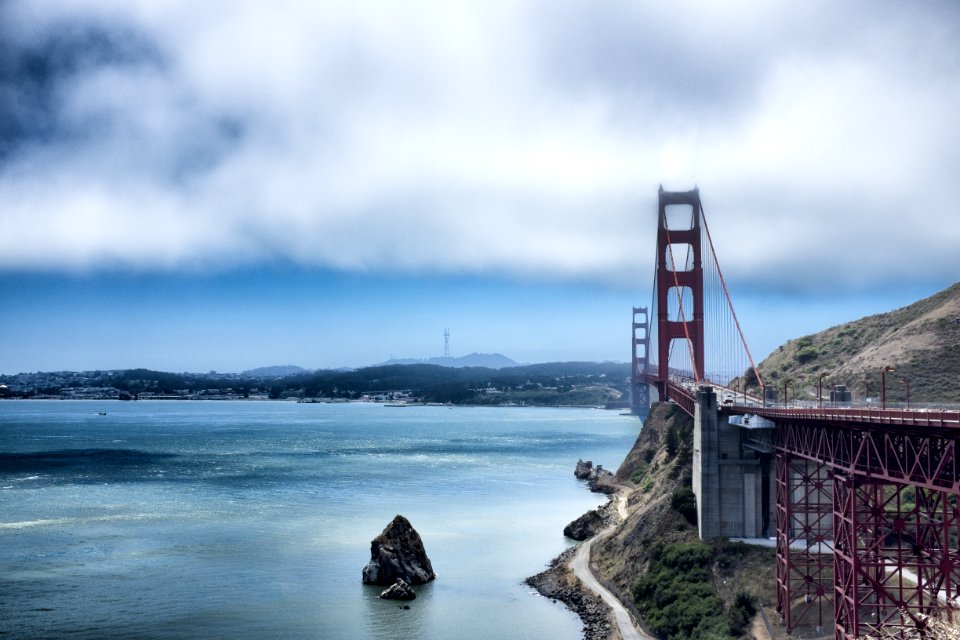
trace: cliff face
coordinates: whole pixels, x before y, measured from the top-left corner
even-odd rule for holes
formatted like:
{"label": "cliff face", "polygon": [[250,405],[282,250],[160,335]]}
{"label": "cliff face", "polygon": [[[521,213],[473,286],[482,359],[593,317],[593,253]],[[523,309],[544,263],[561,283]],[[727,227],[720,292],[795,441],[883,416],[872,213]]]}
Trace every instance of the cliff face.
{"label": "cliff face", "polygon": [[825,387],[844,383],[857,399],[880,394],[880,370],[886,366],[895,366],[896,372],[887,376],[887,401],[905,402],[906,386],[901,379],[910,379],[911,402],[960,402],[960,386],[955,382],[960,374],[960,282],[943,291],[905,307],[853,321],[787,342],[762,361],[758,367],[765,384],[781,388],[784,380],[789,380],[800,396],[815,397],[817,378],[820,372],[831,372],[824,382]]}
{"label": "cliff face", "polygon": [[644,621],[649,629],[662,637],[699,639],[749,636],[751,625],[762,624],[755,615],[757,606],[776,604],[774,550],[718,540],[702,542],[697,537],[695,501],[691,490],[693,420],[671,403],[654,404],[634,445],[616,474],[619,483],[635,488],[629,498],[628,517],[611,536],[595,541],[591,558],[592,569],[624,603],[632,605],[635,615]]}
{"label": "cliff face", "polygon": [[[694,422],[673,403],[656,403],[652,408],[634,445],[616,473],[618,481],[636,487],[629,499],[629,516],[611,537],[594,544],[592,560],[602,575],[616,586],[625,600],[630,601],[633,584],[648,565],[650,548],[657,542],[674,543],[697,541],[697,527],[671,507],[672,496],[681,489],[690,487],[692,470],[690,455]],[[668,451],[667,440],[672,439],[671,432],[677,436],[677,449]]]}

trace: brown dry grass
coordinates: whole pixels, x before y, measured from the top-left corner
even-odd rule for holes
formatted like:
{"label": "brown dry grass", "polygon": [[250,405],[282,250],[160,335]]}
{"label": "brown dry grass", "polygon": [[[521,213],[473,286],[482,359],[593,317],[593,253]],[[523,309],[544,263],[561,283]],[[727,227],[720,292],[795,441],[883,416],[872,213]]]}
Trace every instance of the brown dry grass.
{"label": "brown dry grass", "polygon": [[960,385],[955,384],[960,374],[960,282],[935,295],[903,308],[836,326],[814,334],[789,341],[770,354],[758,367],[766,384],[781,388],[784,380],[790,381],[791,397],[815,399],[817,378],[820,372],[830,372],[825,385],[844,384],[854,393],[856,400],[880,395],[881,368],[890,365],[898,370],[887,377],[887,397],[890,402],[905,402],[905,384],[900,380],[907,377],[911,382],[911,402],[960,402]]}

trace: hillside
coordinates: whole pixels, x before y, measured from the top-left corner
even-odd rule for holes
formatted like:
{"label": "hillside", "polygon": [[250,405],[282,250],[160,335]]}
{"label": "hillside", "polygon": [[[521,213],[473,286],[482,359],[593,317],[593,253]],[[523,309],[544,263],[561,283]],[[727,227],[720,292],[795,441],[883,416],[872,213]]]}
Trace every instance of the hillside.
{"label": "hillside", "polygon": [[627,519],[619,525],[613,534],[595,544],[591,559],[593,569],[622,602],[631,604],[635,614],[658,636],[671,638],[734,638],[752,635],[751,625],[762,624],[756,614],[758,603],[767,606],[776,601],[773,550],[720,540],[700,542],[697,535],[695,498],[691,492],[693,421],[674,404],[658,403],[653,405],[635,444],[616,473],[618,485],[631,487]]}
{"label": "hillside", "polygon": [[855,401],[880,396],[881,370],[888,365],[896,368],[896,372],[887,375],[887,401],[896,403],[906,401],[906,385],[903,380],[909,380],[911,402],[960,403],[960,314],[960,282],[943,291],[905,307],[853,321],[789,341],[761,362],[758,368],[765,384],[776,386],[780,395],[784,380],[789,382],[791,396],[815,398],[818,375],[822,372],[831,372],[824,382],[824,396],[834,384],[844,384],[853,393]]}
{"label": "hillside", "polygon": [[177,374],[144,369],[77,372],[40,372],[10,376],[0,375],[0,397],[29,398],[117,398],[120,393],[139,398],[226,399],[255,398],[266,399],[404,401],[459,404],[565,406],[603,406],[621,403],[628,392],[627,383],[630,367],[628,363],[558,362],[495,369],[482,367],[447,367],[427,364],[382,366],[353,370],[327,370],[309,371],[278,377],[237,374]]}

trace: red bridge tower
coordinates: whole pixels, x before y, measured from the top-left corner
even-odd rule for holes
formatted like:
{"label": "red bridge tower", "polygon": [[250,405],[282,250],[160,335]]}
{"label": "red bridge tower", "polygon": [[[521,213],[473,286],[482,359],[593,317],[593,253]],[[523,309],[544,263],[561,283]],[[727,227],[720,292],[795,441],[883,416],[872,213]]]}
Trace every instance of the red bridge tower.
{"label": "red bridge tower", "polygon": [[[656,281],[658,336],[658,389],[660,402],[666,401],[666,383],[669,377],[669,355],[673,340],[684,339],[690,352],[693,377],[698,382],[704,378],[704,320],[703,269],[701,243],[701,203],[698,189],[684,192],[666,192],[661,187],[659,191],[659,220],[657,238],[657,258]],[[667,213],[667,206],[691,206],[691,214],[689,227],[670,229]],[[678,319],[670,319],[668,303],[674,296],[679,306]],[[679,255],[691,259],[686,263],[678,266],[676,259]],[[692,309],[687,306],[692,302]]]}

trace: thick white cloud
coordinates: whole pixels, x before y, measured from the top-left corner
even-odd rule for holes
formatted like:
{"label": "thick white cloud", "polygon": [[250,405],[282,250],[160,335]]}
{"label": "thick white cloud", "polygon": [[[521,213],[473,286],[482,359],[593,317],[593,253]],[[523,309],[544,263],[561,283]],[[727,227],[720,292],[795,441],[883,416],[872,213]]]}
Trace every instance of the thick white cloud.
{"label": "thick white cloud", "polygon": [[8,2],[1,10],[0,110],[14,124],[0,134],[0,269],[221,268],[278,259],[351,270],[432,271],[631,283],[651,269],[657,185],[681,190],[699,184],[726,273],[743,283],[856,286],[880,279],[955,278],[960,232],[960,126],[954,114],[960,105],[960,16],[951,6],[880,3],[593,3],[581,2],[475,3],[151,2]]}

